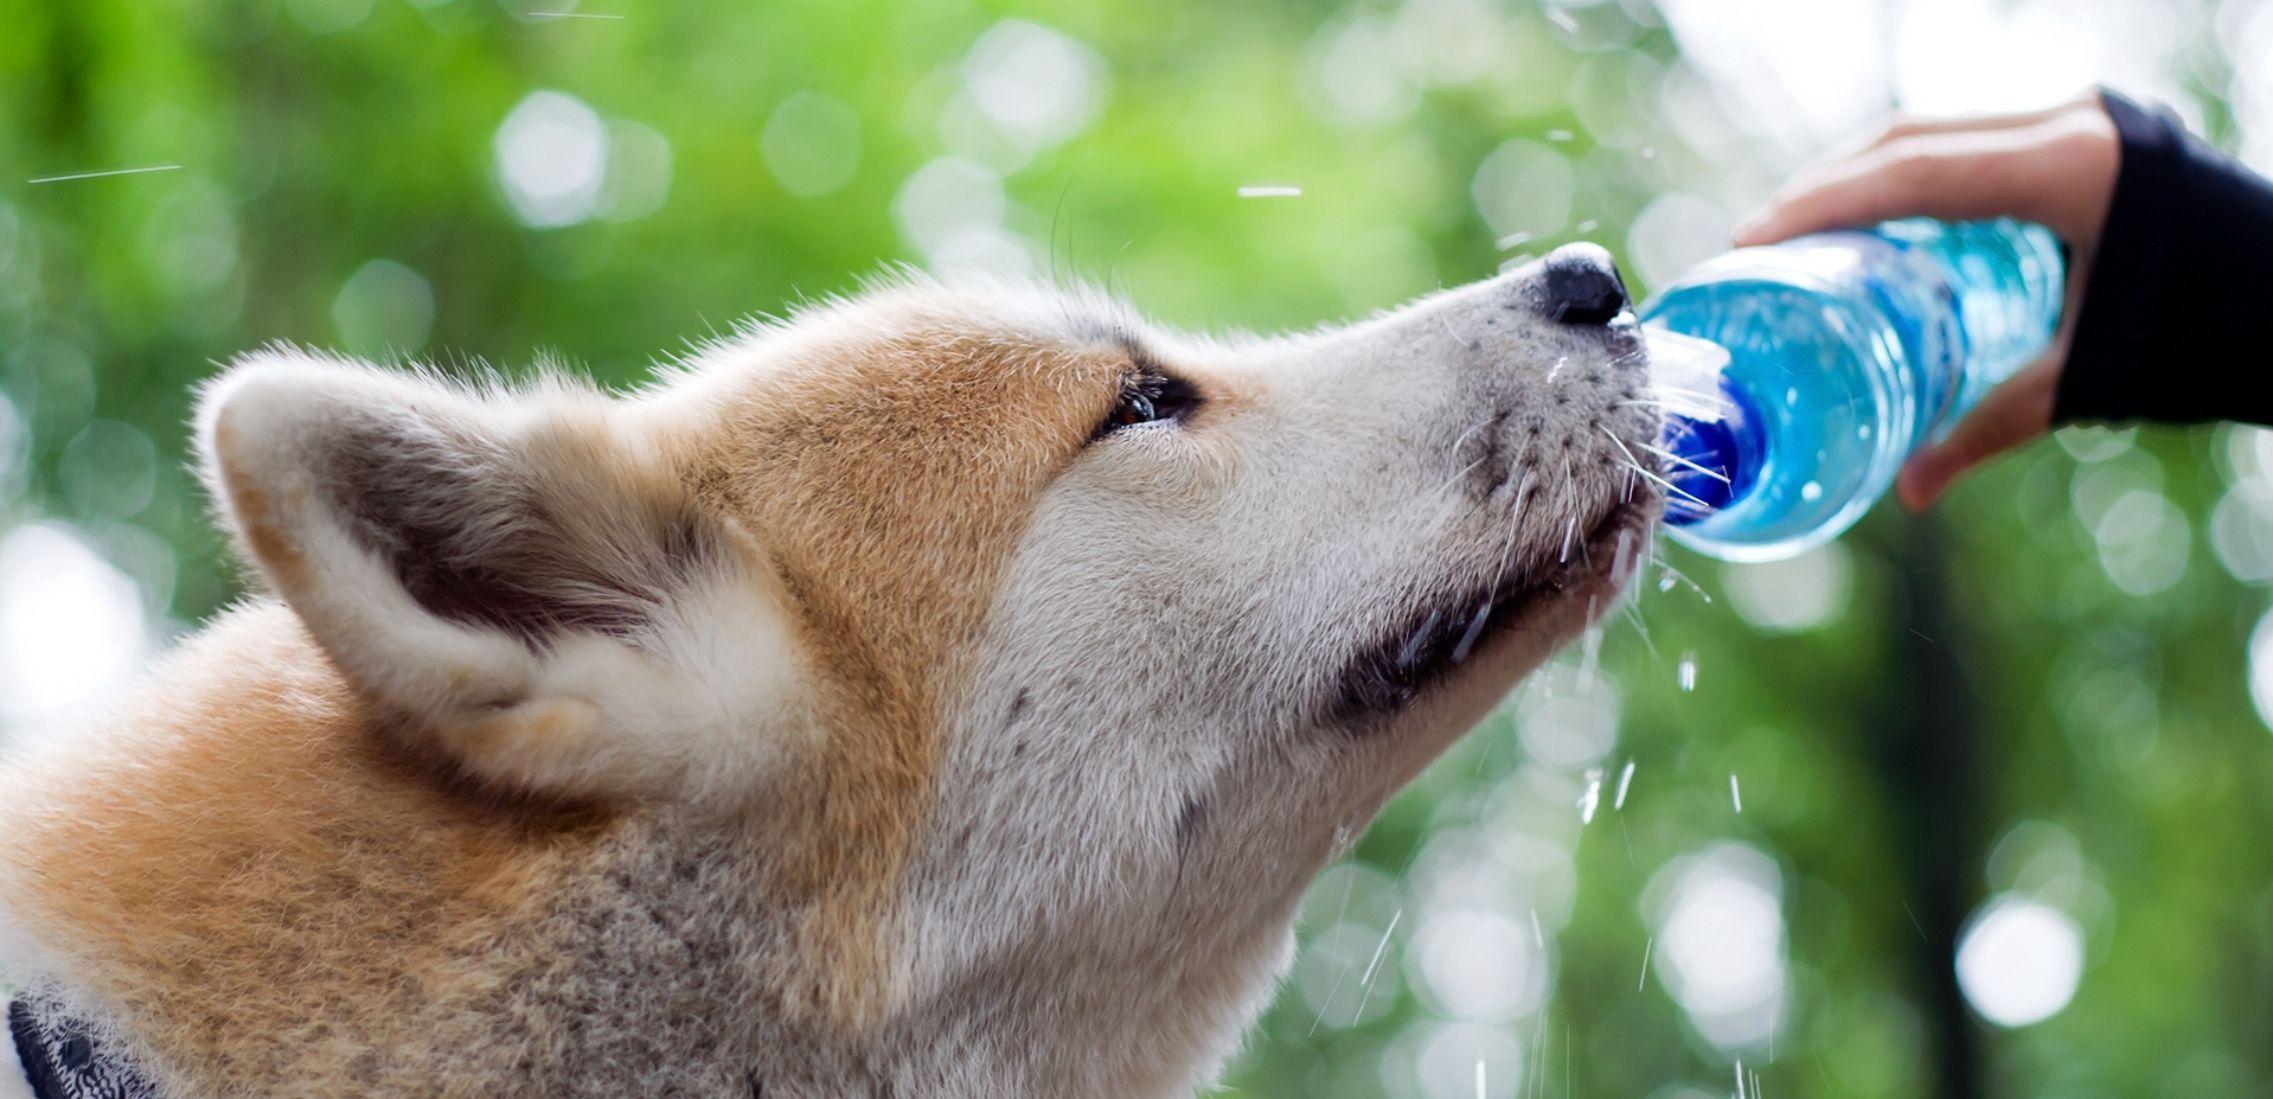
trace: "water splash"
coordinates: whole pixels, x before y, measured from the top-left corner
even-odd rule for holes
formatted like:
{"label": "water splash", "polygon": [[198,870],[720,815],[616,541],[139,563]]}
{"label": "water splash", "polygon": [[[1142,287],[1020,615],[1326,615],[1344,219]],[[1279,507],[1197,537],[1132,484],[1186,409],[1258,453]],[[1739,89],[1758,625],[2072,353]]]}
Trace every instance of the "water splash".
{"label": "water splash", "polygon": [[1694,651],[1683,654],[1677,666],[1677,678],[1679,689],[1685,693],[1694,691],[1696,680],[1696,657]]}
{"label": "water splash", "polygon": [[1379,967],[1395,931],[1401,921],[1404,909],[1400,907],[1393,915],[1382,936],[1361,978],[1361,986],[1363,993],[1361,1000],[1361,1015],[1363,1002],[1370,997],[1370,990],[1378,973]]}
{"label": "water splash", "polygon": [[1577,805],[1583,825],[1591,823],[1600,804],[1604,771],[1599,767],[1591,767],[1585,771],[1586,786],[1584,791],[1577,801]]}
{"label": "water splash", "polygon": [[183,167],[180,163],[154,166],[83,172],[31,178],[25,181],[29,184],[40,184],[179,170]]}
{"label": "water splash", "polygon": [[1736,813],[1741,814],[1743,809],[1739,784],[1737,774],[1731,771],[1729,778],[1729,784],[1732,804]]}
{"label": "water splash", "polygon": [[1636,761],[1629,759],[1623,767],[1615,792],[1613,803],[1613,811],[1622,811],[1636,767]]}
{"label": "water splash", "polygon": [[[1596,675],[1600,668],[1601,652],[1606,631],[1601,625],[1594,625],[1587,630],[1580,641],[1581,657],[1577,686],[1582,691],[1592,691]],[[1587,621],[1592,622],[1595,617],[1595,602],[1590,598],[1587,609]]]}

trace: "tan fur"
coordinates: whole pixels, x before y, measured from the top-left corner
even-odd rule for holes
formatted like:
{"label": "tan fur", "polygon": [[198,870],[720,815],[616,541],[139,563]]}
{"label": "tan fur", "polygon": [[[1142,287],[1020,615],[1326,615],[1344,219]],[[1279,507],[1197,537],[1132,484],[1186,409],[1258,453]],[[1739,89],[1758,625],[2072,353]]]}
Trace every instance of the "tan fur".
{"label": "tan fur", "polygon": [[[333,675],[288,613],[271,605],[235,612],[170,661],[159,679],[193,687],[120,714],[118,729],[151,731],[45,782],[27,774],[22,796],[40,806],[7,841],[42,901],[34,916],[45,938],[88,964],[84,992],[131,1025],[127,1032],[163,1064],[193,1050],[195,1079],[311,1079],[309,1094],[352,1094],[378,1082],[386,1067],[361,1061],[325,1065],[321,1050],[335,1034],[368,1048],[412,1040],[409,1004],[424,998],[467,1000],[483,975],[456,967],[453,955],[497,924],[540,919],[549,894],[611,824],[607,812],[508,804],[466,794],[368,732],[372,718]],[[289,1036],[282,1046],[244,1046],[232,1037],[261,1030]],[[239,1053],[275,1054],[298,1048],[302,1060],[245,1063]]]}

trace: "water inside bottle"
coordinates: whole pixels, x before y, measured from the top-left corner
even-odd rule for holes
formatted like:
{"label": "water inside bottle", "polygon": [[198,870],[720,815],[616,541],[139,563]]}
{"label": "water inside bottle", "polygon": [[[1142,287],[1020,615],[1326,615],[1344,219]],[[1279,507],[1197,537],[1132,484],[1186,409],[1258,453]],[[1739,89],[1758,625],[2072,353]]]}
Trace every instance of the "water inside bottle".
{"label": "water inside bottle", "polygon": [[1642,308],[1651,329],[1702,338],[1727,350],[1726,366],[1710,379],[1688,365],[1662,371],[1653,337],[1653,371],[1667,411],[1668,521],[1678,539],[1727,560],[1759,560],[1791,555],[1846,528],[1886,490],[1903,458],[2046,344],[2057,321],[2062,274],[2057,242],[2042,228],[2004,221],[1958,225],[1912,219],[1862,231],[1821,234],[1710,261]]}
{"label": "water inside bottle", "polygon": [[[1845,509],[1864,507],[1891,476],[1888,453],[1896,457],[1911,433],[1918,395],[1886,390],[1896,334],[1840,297],[1780,282],[1730,280],[1672,300],[1650,323],[1716,343],[1728,352],[1728,365],[1709,391],[1687,389],[1676,396],[1717,406],[1710,418],[1684,417],[1667,436],[1668,450],[1724,479],[1725,483],[1689,467],[1674,485],[1687,496],[1670,494],[1668,520],[1707,537],[1738,533],[1744,541],[1776,542],[1846,523]],[[1856,369],[1861,360],[1878,360],[1876,369]]]}

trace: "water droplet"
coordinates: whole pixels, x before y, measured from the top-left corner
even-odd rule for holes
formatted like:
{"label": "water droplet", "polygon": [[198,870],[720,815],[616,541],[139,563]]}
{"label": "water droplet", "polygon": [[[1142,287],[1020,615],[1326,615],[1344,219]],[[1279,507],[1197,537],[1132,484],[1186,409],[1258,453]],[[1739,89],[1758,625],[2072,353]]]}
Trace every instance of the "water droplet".
{"label": "water droplet", "polygon": [[1680,690],[1684,692],[1694,691],[1696,679],[1696,655],[1692,652],[1683,654],[1677,666],[1677,679]]}
{"label": "water droplet", "polygon": [[1804,501],[1813,502],[1820,498],[1823,490],[1819,483],[1813,481],[1809,481],[1801,487],[1801,496]]}
{"label": "water droplet", "polygon": [[1583,824],[1590,824],[1599,806],[1603,773],[1601,767],[1587,768],[1585,775],[1587,784],[1577,803]]}
{"label": "water droplet", "polygon": [[1740,789],[1737,775],[1732,771],[1729,777],[1731,798],[1733,807],[1736,813],[1741,814],[1743,810]]}
{"label": "water droplet", "polygon": [[1660,592],[1670,592],[1677,583],[1677,577],[1669,570],[1662,575],[1657,587]]}

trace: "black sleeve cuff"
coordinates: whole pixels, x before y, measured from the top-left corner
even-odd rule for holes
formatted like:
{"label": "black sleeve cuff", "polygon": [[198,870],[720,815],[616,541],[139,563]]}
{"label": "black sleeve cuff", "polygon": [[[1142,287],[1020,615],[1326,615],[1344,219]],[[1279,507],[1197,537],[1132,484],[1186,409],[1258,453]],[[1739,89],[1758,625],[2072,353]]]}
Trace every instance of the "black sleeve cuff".
{"label": "black sleeve cuff", "polygon": [[2056,424],[2082,420],[2121,420],[2137,416],[2137,362],[2152,355],[2154,334],[2161,328],[2151,288],[2160,284],[2181,176],[2182,138],[2173,119],[2147,112],[2115,92],[2103,89],[2100,97],[2118,132],[2122,145],[2116,186],[2091,268],[2091,279],[2079,309],[2072,346],[2056,392],[2053,419]]}
{"label": "black sleeve cuff", "polygon": [[2078,314],[2071,350],[2055,396],[2054,424],[2086,420],[2150,420],[2181,424],[2225,419],[2273,423],[2273,379],[2255,367],[2264,294],[2273,288],[2273,185],[2192,136],[2170,115],[2148,112],[2116,92],[2102,90],[2101,100],[2117,128],[2122,147],[2117,183]]}

